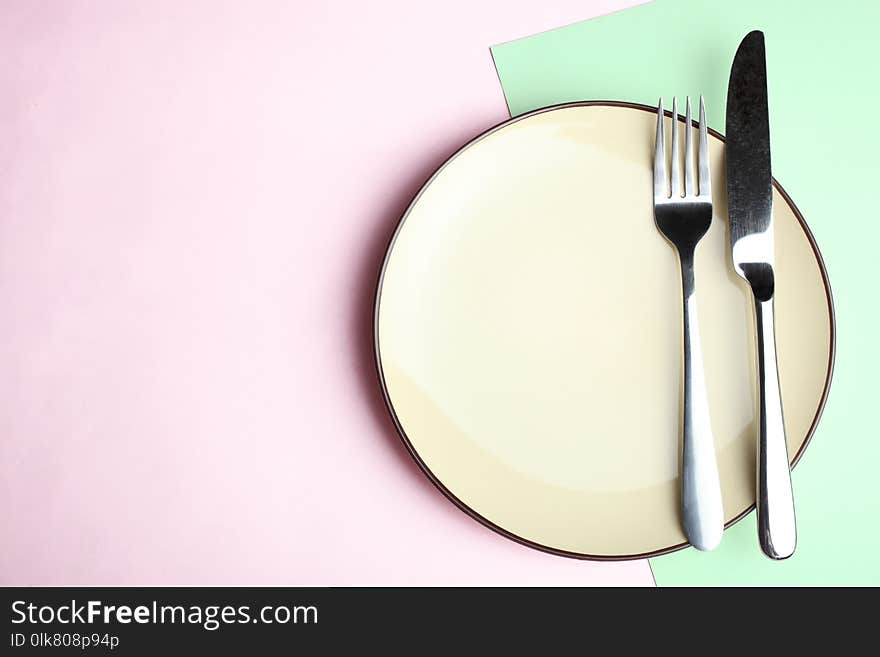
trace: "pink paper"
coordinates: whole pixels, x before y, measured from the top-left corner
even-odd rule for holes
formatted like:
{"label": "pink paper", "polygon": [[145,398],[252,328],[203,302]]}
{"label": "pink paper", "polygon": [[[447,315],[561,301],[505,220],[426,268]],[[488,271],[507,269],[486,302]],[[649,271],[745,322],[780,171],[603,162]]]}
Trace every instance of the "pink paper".
{"label": "pink paper", "polygon": [[454,0],[432,5],[392,0],[357,3],[106,1],[43,3],[15,0],[0,6],[0,305],[0,426],[3,540],[0,544],[0,584],[236,584],[356,585],[463,584],[573,585],[653,584],[647,562],[593,564],[549,556],[508,541],[466,517],[433,488],[402,447],[381,400],[371,355],[370,314],[376,275],[388,238],[405,205],[430,172],[462,143],[507,116],[488,46],[634,4],[630,1],[479,2]]}

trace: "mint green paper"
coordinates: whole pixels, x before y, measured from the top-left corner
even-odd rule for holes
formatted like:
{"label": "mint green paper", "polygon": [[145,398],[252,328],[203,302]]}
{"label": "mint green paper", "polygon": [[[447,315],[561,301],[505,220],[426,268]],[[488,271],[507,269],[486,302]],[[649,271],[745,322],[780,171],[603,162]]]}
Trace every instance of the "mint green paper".
{"label": "mint green paper", "polygon": [[751,29],[762,29],[766,34],[774,174],[794,198],[813,231],[825,259],[833,291],[837,318],[837,360],[830,397],[816,434],[793,474],[800,540],[795,556],[784,562],[771,562],[759,553],[753,513],[727,532],[718,551],[703,554],[691,549],[650,560],[658,585],[880,585],[880,434],[878,416],[880,266],[880,134],[877,123],[880,110],[880,3],[851,0],[825,2],[658,0],[653,3],[494,47],[492,52],[512,115],[550,104],[583,99],[621,99],[653,104],[661,97],[705,94],[710,125],[723,131],[727,79],[737,43]]}

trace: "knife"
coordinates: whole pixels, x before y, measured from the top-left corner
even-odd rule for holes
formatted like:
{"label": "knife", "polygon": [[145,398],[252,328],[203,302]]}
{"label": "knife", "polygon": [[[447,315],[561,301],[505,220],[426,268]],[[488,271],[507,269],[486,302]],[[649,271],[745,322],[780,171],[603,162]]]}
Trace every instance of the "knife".
{"label": "knife", "polygon": [[734,269],[749,285],[753,294],[757,328],[758,384],[757,517],[759,540],[763,552],[772,559],[785,559],[793,554],[796,544],[796,523],[776,358],[774,318],[774,231],[772,211],[772,185],[764,34],[760,31],[752,31],[742,41],[735,55],[729,80],[726,119],[726,157],[730,240]]}

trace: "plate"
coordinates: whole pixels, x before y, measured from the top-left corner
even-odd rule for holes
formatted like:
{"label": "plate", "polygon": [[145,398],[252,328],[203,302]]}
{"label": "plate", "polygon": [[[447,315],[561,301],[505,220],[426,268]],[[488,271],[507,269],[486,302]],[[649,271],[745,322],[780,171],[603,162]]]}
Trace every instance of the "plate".
{"label": "plate", "polygon": [[[525,545],[568,556],[597,559],[628,559],[657,555],[687,546],[679,515],[681,323],[680,281],[676,253],[655,228],[652,205],[652,162],[656,109],[628,103],[584,102],[546,108],[510,120],[477,137],[451,157],[422,188],[405,213],[388,247],[376,295],[374,337],[381,386],[399,433],[421,468],[452,502],[485,525]],[[696,253],[696,283],[706,378],[728,527],[755,505],[756,379],[754,324],[750,291],[732,270],[727,235],[722,136],[712,131],[710,153],[715,194],[713,223]],[[819,251],[802,215],[777,182],[774,188],[777,278],[776,313],[779,368],[790,458],[798,460],[815,428],[828,393],[834,354],[834,317],[829,285]]]}

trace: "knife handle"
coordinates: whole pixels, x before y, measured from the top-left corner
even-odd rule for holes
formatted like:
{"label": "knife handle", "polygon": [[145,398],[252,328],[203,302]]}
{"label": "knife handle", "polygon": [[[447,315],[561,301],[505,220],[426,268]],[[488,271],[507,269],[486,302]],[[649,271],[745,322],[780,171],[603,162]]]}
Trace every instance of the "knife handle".
{"label": "knife handle", "polygon": [[680,253],[683,299],[683,373],[682,448],[681,492],[682,498],[682,520],[687,540],[699,550],[712,550],[720,543],[724,526],[723,507],[703,365],[694,281],[694,264],[693,253]]}
{"label": "knife handle", "polygon": [[792,487],[778,375],[775,338],[774,301],[772,296],[763,301],[756,298],[755,307],[757,326],[758,378],[758,410],[759,432],[757,463],[757,516],[759,540],[763,553],[772,559],[779,560],[788,558],[794,553],[796,545],[796,526]]}

